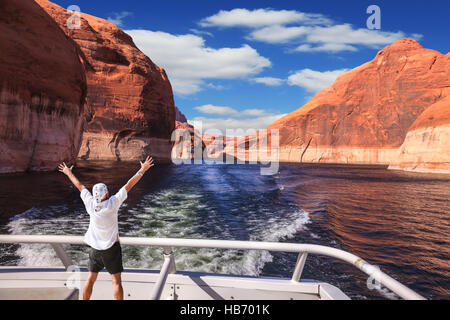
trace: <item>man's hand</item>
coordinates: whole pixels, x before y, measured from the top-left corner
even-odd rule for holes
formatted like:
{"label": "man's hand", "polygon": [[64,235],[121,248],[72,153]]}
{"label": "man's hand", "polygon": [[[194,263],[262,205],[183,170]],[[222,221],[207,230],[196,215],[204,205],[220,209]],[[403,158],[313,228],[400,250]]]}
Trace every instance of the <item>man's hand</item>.
{"label": "man's hand", "polygon": [[148,156],[144,162],[140,162],[141,166],[140,172],[141,170],[144,173],[150,168],[154,166],[153,160],[152,158]]}
{"label": "man's hand", "polygon": [[69,168],[65,163],[64,161],[63,163],[58,166],[58,170],[63,173],[67,175],[68,177],[71,172],[72,174],[72,170],[74,166],[73,165]]}

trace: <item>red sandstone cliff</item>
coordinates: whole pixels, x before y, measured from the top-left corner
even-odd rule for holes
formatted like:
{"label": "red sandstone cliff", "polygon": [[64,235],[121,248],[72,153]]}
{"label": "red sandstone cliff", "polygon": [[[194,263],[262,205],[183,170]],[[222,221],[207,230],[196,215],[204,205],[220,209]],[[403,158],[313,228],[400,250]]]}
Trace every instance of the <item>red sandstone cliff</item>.
{"label": "red sandstone cliff", "polygon": [[[444,55],[436,51],[423,48],[417,41],[410,39],[402,39],[380,51],[373,60],[339,76],[333,85],[315,95],[310,102],[272,124],[268,129],[278,129],[280,134],[280,161],[301,162],[388,164],[396,160],[398,149],[404,141],[409,128],[424,110],[433,104],[450,95],[450,54]],[[448,145],[448,140],[444,140],[440,142]]]}
{"label": "red sandstone cliff", "polygon": [[157,66],[134,45],[132,38],[116,26],[105,20],[82,13],[81,18],[81,28],[69,30],[66,25],[69,15],[64,8],[45,0],[35,0],[55,19],[65,33],[76,41],[84,54],[86,62],[86,73],[88,89],[87,94],[87,104],[89,109],[86,117],[87,125],[79,155],[82,159],[121,160],[128,160],[139,159],[148,154],[160,161],[170,161],[172,144],[170,140],[170,136],[175,126],[175,113],[172,88],[164,70]]}
{"label": "red sandstone cliff", "polygon": [[51,17],[35,2],[27,0],[17,0],[13,1],[0,1],[0,169],[0,173],[33,170],[54,170],[61,161],[74,162],[80,148],[86,92],[86,80],[83,67],[79,57],[80,52],[76,44],[68,38]]}
{"label": "red sandstone cliff", "polygon": [[389,168],[421,172],[435,172],[450,173],[450,95],[426,109],[418,118],[409,129],[405,140],[398,153],[398,157],[392,162]]}
{"label": "red sandstone cliff", "polygon": [[175,119],[176,123],[182,124],[183,123],[188,123],[187,119],[183,113],[175,106]]}
{"label": "red sandstone cliff", "polygon": [[175,142],[172,151],[172,159],[175,163],[178,160],[192,160],[196,159],[201,160],[205,146],[203,141],[202,136],[193,126],[188,123],[186,118],[184,114],[175,106],[176,114],[176,119],[175,126],[178,132],[174,132],[174,138]]}
{"label": "red sandstone cliff", "polygon": [[176,107],[176,126],[177,132],[174,133],[174,139],[176,139],[172,152],[172,159],[174,162],[184,160],[195,160],[199,161],[206,160],[212,160],[225,161],[222,159],[224,147],[226,147],[227,139],[226,137],[202,134],[191,125],[190,125],[182,112]]}

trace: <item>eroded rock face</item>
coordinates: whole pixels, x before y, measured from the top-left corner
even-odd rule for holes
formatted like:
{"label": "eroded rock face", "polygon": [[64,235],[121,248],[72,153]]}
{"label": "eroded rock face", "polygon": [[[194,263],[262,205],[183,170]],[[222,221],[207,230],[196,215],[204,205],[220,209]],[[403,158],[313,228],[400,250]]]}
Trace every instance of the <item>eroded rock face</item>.
{"label": "eroded rock face", "polygon": [[397,150],[402,144],[411,125],[426,108],[450,94],[450,65],[449,54],[445,55],[433,50],[423,48],[417,41],[410,39],[402,39],[380,51],[373,60],[341,75],[332,86],[316,94],[310,102],[269,126],[268,130],[278,129],[280,134],[280,161],[367,164],[388,164],[394,161],[397,156]]}
{"label": "eroded rock face", "polygon": [[434,104],[425,110],[413,124],[408,131],[406,138],[399,151],[396,160],[392,162],[389,168],[420,172],[450,173],[450,95]]}
{"label": "eroded rock face", "polygon": [[61,161],[73,162],[77,156],[80,146],[84,120],[84,108],[86,93],[86,80],[78,46],[68,38],[51,17],[34,1],[22,0],[0,1],[0,173],[34,170],[54,170]]}
{"label": "eroded rock face", "polygon": [[228,140],[233,138],[228,138],[220,136],[205,134],[201,133],[188,123],[186,118],[182,112],[176,107],[176,131],[174,134],[173,138],[175,142],[172,152],[172,159],[174,163],[184,162],[184,160],[207,161],[225,162],[226,158],[224,156],[224,152]]}
{"label": "eroded rock face", "polygon": [[181,124],[184,123],[188,123],[187,119],[183,113],[177,108],[179,107],[175,107],[175,120],[176,122]]}
{"label": "eroded rock face", "polygon": [[175,106],[176,116],[176,121],[175,123],[176,131],[173,136],[174,144],[172,151],[172,161],[176,163],[178,162],[176,161],[191,160],[197,159],[202,161],[202,156],[205,146],[203,141],[202,136],[193,126],[188,123],[186,118],[184,114]]}
{"label": "eroded rock face", "polygon": [[150,155],[160,161],[170,161],[170,157],[172,145],[170,137],[175,125],[175,113],[172,88],[164,70],[157,66],[134,45],[132,38],[116,26],[105,20],[81,13],[81,29],[67,29],[67,21],[70,16],[65,9],[45,0],[36,1],[53,17],[68,36],[75,40],[83,52],[86,62],[86,73],[88,89],[87,94],[87,104],[89,109],[86,116],[87,126],[79,155],[81,159],[100,160],[130,160],[141,159],[146,155]]}

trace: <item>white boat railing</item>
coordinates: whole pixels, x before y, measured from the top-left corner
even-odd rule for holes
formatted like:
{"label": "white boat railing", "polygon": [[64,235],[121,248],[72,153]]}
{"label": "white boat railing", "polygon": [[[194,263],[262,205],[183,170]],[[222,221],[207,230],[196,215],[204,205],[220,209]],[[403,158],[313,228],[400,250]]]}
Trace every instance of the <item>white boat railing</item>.
{"label": "white boat railing", "polygon": [[[292,277],[292,281],[299,282],[308,254],[324,255],[330,257],[346,262],[356,267],[365,273],[374,280],[383,285],[402,298],[410,300],[424,300],[425,298],[415,292],[383,272],[377,267],[368,263],[357,256],[342,250],[320,245],[288,243],[248,241],[224,240],[194,239],[164,238],[155,238],[121,237],[120,241],[122,245],[137,246],[145,246],[160,247],[164,248],[164,262],[157,282],[151,297],[153,299],[159,299],[166,280],[169,273],[175,273],[175,263],[172,251],[173,247],[201,248],[220,249],[249,250],[259,250],[283,252],[294,252],[298,253],[298,259]],[[0,243],[36,243],[51,244],[66,268],[73,263],[72,262],[61,246],[62,244],[85,245],[82,236],[35,235],[0,235]]]}

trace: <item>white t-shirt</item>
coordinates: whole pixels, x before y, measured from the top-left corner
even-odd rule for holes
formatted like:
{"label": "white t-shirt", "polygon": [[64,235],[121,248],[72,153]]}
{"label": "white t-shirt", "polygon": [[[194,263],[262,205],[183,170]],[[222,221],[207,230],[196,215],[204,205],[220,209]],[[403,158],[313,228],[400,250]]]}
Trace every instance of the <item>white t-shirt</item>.
{"label": "white t-shirt", "polygon": [[85,205],[87,212],[90,216],[90,220],[89,227],[84,237],[84,242],[91,246],[93,248],[99,250],[105,250],[109,248],[114,244],[118,237],[118,211],[121,205],[127,199],[127,192],[124,186],[122,187],[117,194],[104,201],[99,204],[96,203],[92,195],[88,189],[84,188],[80,195]]}

